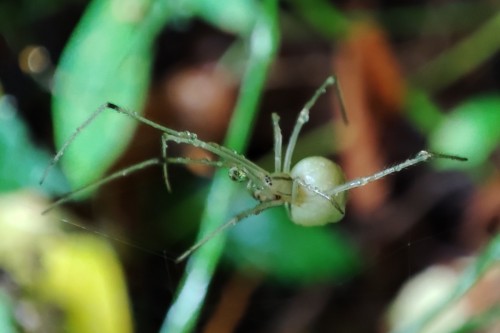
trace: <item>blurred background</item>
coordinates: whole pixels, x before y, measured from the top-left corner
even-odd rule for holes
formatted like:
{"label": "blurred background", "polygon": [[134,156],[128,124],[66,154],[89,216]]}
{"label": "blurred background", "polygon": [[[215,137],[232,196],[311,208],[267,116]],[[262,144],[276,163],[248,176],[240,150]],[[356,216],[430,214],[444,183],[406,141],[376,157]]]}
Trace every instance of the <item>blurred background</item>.
{"label": "blurred background", "polygon": [[[466,1],[190,0],[11,1],[0,1],[0,332],[500,332],[500,173],[500,37],[500,3],[495,0]],[[196,133],[200,139],[224,144],[271,171],[273,167],[271,112],[278,112],[286,143],[299,111],[328,76],[337,75],[349,123],[342,123],[339,98],[332,87],[316,103],[295,149],[294,162],[311,155],[327,156],[341,165],[348,179],[369,175],[411,157],[423,149],[466,157],[468,162],[442,160],[419,165],[349,192],[345,219],[335,224],[310,229],[291,224],[282,206],[249,218],[210,241],[184,263],[174,261],[200,237],[256,203],[241,184],[231,184],[225,169],[219,172],[203,165],[169,166],[170,194],[165,187],[161,167],[153,166],[78,194],[44,214],[40,214],[63,195],[129,166],[161,155],[161,132],[108,109],[80,131],[40,186],[40,180],[56,152],[85,120],[105,102],[112,102],[169,128]],[[215,158],[199,148],[171,143],[167,154],[191,158]]]}

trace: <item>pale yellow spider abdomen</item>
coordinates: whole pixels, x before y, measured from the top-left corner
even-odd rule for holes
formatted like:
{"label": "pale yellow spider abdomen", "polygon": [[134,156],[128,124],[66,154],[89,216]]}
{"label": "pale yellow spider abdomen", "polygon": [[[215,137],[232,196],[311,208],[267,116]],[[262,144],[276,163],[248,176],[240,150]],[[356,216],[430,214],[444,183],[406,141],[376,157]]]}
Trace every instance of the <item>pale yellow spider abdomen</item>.
{"label": "pale yellow spider abdomen", "polygon": [[[300,180],[294,184],[289,212],[290,217],[293,222],[299,225],[306,226],[320,226],[328,223],[340,221],[344,215],[347,196],[346,190],[331,198],[335,203],[311,189],[314,188],[325,194],[329,194],[335,187],[345,183],[345,177],[340,167],[335,163],[324,157],[315,156],[306,158],[297,163],[292,169],[291,174],[292,178]],[[303,186],[304,183],[311,187]]]}

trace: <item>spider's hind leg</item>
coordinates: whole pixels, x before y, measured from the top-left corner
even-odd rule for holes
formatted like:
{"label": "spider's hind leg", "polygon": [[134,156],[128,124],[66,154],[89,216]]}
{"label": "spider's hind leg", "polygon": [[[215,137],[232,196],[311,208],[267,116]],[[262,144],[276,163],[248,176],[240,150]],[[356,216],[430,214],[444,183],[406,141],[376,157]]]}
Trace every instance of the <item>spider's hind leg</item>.
{"label": "spider's hind leg", "polygon": [[362,177],[350,180],[344,184],[337,187],[335,189],[330,195],[336,195],[339,193],[355,188],[363,186],[371,182],[378,180],[391,174],[399,172],[406,168],[425,162],[431,159],[449,159],[458,161],[463,162],[469,159],[460,156],[437,153],[422,150],[415,156],[393,166],[385,169],[369,176]]}

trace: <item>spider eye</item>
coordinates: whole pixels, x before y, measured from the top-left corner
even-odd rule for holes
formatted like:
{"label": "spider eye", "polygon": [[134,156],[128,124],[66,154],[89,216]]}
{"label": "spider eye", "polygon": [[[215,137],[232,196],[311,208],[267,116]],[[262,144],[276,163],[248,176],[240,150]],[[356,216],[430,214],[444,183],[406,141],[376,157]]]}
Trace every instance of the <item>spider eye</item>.
{"label": "spider eye", "polygon": [[264,182],[267,184],[265,185],[272,186],[272,181],[270,176],[268,175],[267,174],[264,178]]}
{"label": "spider eye", "polygon": [[242,182],[247,180],[248,178],[245,172],[240,169],[241,168],[235,167],[231,167],[228,172],[230,179],[236,182]]}

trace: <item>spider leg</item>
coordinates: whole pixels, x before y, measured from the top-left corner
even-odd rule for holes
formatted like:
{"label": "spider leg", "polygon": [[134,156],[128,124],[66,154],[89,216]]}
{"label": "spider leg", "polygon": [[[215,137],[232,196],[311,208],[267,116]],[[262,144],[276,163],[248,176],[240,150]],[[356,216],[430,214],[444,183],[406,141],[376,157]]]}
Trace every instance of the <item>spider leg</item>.
{"label": "spider leg", "polygon": [[180,133],[160,125],[159,125],[136,113],[125,109],[118,106],[112,103],[107,102],[98,107],[73,133],[67,140],[59,150],[46,168],[43,173],[40,181],[40,185],[43,184],[49,172],[64,154],[66,150],[69,146],[76,138],[79,134],[84,129],[95,120],[95,118],[103,112],[108,109],[112,110],[116,112],[125,114],[138,121],[146,124],[167,133],[174,135],[178,135]]}
{"label": "spider leg", "polygon": [[467,161],[467,158],[451,155],[437,153],[433,153],[426,151],[420,151],[416,156],[405,161],[388,168],[369,176],[357,178],[349,181],[337,187],[332,191],[331,190],[330,196],[334,196],[342,192],[355,188],[363,186],[369,183],[377,180],[386,176],[394,173],[399,172],[404,169],[429,160],[429,159],[438,158],[450,159],[460,161]]}
{"label": "spider leg", "polygon": [[171,192],[171,186],[169,181],[168,172],[168,164],[200,164],[212,166],[217,167],[231,167],[231,164],[221,160],[217,161],[206,159],[194,159],[178,157],[174,158],[168,158],[167,154],[167,150],[168,146],[167,142],[172,140],[174,141],[178,139],[170,134],[163,133],[162,138],[162,156],[164,161],[167,161],[167,163],[163,163],[163,176],[166,187],[169,192]]}
{"label": "spider leg", "polygon": [[113,173],[104,178],[75,190],[64,195],[45,209],[41,214],[45,214],[54,208],[64,203],[69,201],[78,194],[92,188],[99,187],[112,181],[119,178],[125,177],[131,174],[151,166],[157,165],[176,164],[199,164],[208,165],[216,167],[228,167],[223,161],[213,161],[206,159],[194,159],[179,157],[165,158],[155,158],[146,160],[120,170]]}
{"label": "spider leg", "polygon": [[176,259],[176,262],[179,263],[183,261],[188,257],[194,252],[218,234],[224,230],[230,227],[235,225],[244,219],[250,216],[259,214],[263,211],[273,207],[279,206],[285,203],[281,200],[274,200],[260,203],[256,206],[250,209],[244,211],[236,215],[232,219],[225,223],[221,225],[196,243],[192,246]]}
{"label": "spider leg", "polygon": [[197,139],[195,134],[187,132],[182,132],[174,135],[167,133],[165,137],[165,141],[173,141],[176,143],[182,143],[187,144],[204,149],[220,157],[227,166],[235,166],[246,174],[246,176],[256,184],[261,184],[265,183],[265,178],[269,176],[268,172],[236,152],[228,148],[212,142],[207,142]]}
{"label": "spider leg", "polygon": [[298,178],[293,179],[292,197],[293,197],[297,190],[297,186],[302,186],[318,195],[331,203],[341,214],[345,214],[345,212],[340,206],[333,195],[329,195],[325,193],[316,187],[309,184],[308,184],[299,178]]}
{"label": "spider leg", "polygon": [[[163,176],[165,184],[166,187],[168,192],[171,192],[171,186],[169,181],[168,172],[168,163],[164,163],[162,168],[163,170]],[[167,150],[168,146],[167,144],[168,138],[168,134],[163,134],[161,138],[162,148],[162,156],[166,161],[167,157]]]}
{"label": "spider leg", "polygon": [[332,75],[334,82],[333,84],[335,88],[335,92],[337,96],[339,104],[340,104],[340,109],[342,120],[346,126],[347,125],[349,124],[348,119],[342,92],[339,82],[336,76]]}
{"label": "spider leg", "polygon": [[165,141],[171,140],[178,143],[184,143],[199,147],[211,152],[220,157],[227,162],[239,167],[243,166],[248,175],[255,183],[260,184],[264,182],[264,178],[269,175],[266,171],[243,156],[225,147],[215,143],[207,142],[197,139],[196,135],[186,131],[182,132],[176,131],[156,123],[142,116],[135,112],[127,110],[112,103],[107,102],[94,111],[85,122],[80,125],[64,144],[46,168],[41,178],[40,185],[44,182],[49,172],[62,156],[81,131],[91,123],[99,114],[108,109],[112,110],[119,113],[124,114],[142,123],[158,130],[168,135],[169,139]]}
{"label": "spider leg", "polygon": [[275,171],[276,173],[281,172],[282,152],[282,135],[281,130],[279,124],[279,116],[275,113],[272,114],[272,118],[274,137],[274,144],[275,166]]}
{"label": "spider leg", "polygon": [[288,143],[285,156],[284,163],[283,172],[288,173],[290,172],[292,155],[300,132],[303,126],[309,119],[309,112],[311,108],[316,102],[320,95],[326,92],[326,88],[331,85],[335,83],[334,77],[329,77],[316,91],[312,98],[308,101],[300,112],[297,119]]}
{"label": "spider leg", "polygon": [[163,164],[165,162],[161,159],[157,158],[153,158],[136,164],[115,172],[108,176],[95,182],[91,183],[71,192],[64,195],[45,209],[41,214],[44,214],[56,207],[70,200],[75,196],[80,193],[84,191],[92,188],[101,186],[114,180],[118,178],[124,177],[137,171],[141,170],[150,166]]}
{"label": "spider leg", "polygon": [[101,113],[108,108],[107,103],[102,105],[95,111],[90,115],[88,119],[83,122],[73,133],[56,154],[45,169],[40,180],[39,184],[42,185],[47,177],[49,172],[54,166],[62,156],[67,148],[75,139],[82,130],[86,127]]}

